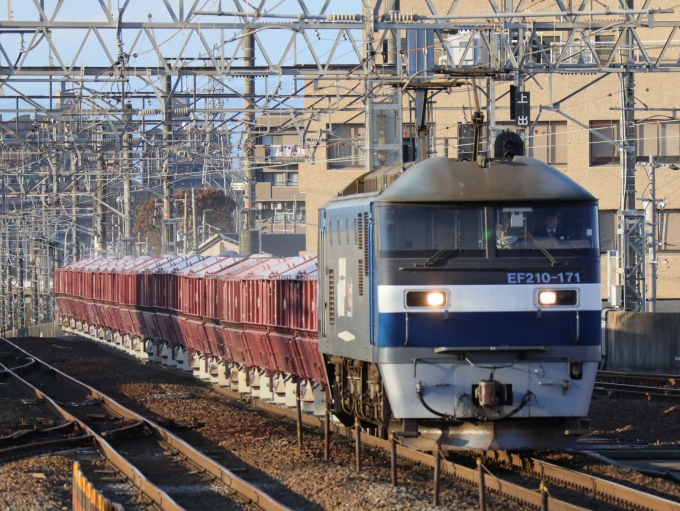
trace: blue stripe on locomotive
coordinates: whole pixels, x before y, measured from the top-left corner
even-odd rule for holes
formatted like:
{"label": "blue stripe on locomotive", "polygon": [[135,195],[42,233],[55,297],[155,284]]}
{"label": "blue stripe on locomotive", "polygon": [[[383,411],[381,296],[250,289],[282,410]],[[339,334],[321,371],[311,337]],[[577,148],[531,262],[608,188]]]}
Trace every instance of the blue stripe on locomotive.
{"label": "blue stripe on locomotive", "polygon": [[[601,313],[597,311],[579,311],[578,321],[575,311],[542,310],[539,318],[536,311],[518,312],[468,312],[462,313],[450,312],[447,319],[443,312],[423,313],[408,313],[408,346],[415,347],[494,346],[563,346],[567,345],[590,346],[600,344]],[[379,313],[376,341],[377,347],[403,347],[406,341],[406,313]],[[577,320],[580,324],[577,329]]]}

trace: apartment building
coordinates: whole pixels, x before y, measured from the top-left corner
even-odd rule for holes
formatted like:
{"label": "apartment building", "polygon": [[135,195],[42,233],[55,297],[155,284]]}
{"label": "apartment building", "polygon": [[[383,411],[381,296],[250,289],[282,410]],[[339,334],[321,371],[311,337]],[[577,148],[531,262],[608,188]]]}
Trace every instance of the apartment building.
{"label": "apartment building", "polygon": [[[520,130],[526,142],[526,154],[555,166],[594,194],[600,201],[600,237],[603,251],[616,248],[615,214],[621,203],[621,156],[618,148],[596,136],[589,128],[615,140],[620,139],[621,109],[621,78],[617,72],[603,77],[594,74],[537,74],[526,79],[525,90],[531,93],[531,127],[519,129],[510,118],[509,89],[512,82],[496,81],[494,92],[486,78],[478,80],[480,102],[487,121],[490,113],[488,95],[495,95],[495,130]],[[649,171],[644,165],[653,154],[660,162],[680,165],[680,131],[678,87],[675,73],[635,73],[637,157],[636,198],[649,197]],[[300,185],[307,193],[307,206],[312,212],[364,172],[364,115],[351,111],[322,118],[315,127],[320,135],[332,125],[332,135],[325,135],[325,160],[319,157],[300,165]],[[435,91],[430,98],[432,115],[429,125],[428,156],[469,157],[471,148],[471,116],[474,106],[472,86],[464,86]],[[666,167],[657,170],[657,197],[666,199],[660,205],[658,234],[661,244],[658,258],[664,263],[658,265],[658,298],[680,298],[680,172]],[[615,50],[615,34],[604,32],[588,45],[577,36],[570,41],[565,33],[554,32],[542,35],[542,45],[550,51],[531,54],[534,59],[563,59],[586,62],[607,61]],[[480,34],[463,30],[446,35],[454,58],[476,59],[481,62],[488,57],[479,41],[469,41]],[[413,157],[415,126],[413,122],[413,93],[404,93],[402,104],[404,109],[403,139],[405,161]],[[652,59],[659,55],[672,28],[639,28],[638,33]],[[401,0],[401,12],[430,14],[429,3],[440,13],[449,12],[452,1]],[[513,7],[521,12],[558,11],[554,0],[531,2],[515,2]],[[490,2],[457,1],[455,13],[493,12]],[[316,251],[317,219],[310,214],[306,250]],[[584,9],[621,8],[615,0],[588,2]],[[680,37],[676,36],[666,53],[666,58],[679,58]],[[675,6],[668,0],[656,0],[644,8],[671,8]],[[447,54],[435,46],[433,58],[436,63],[446,64]],[[655,20],[678,19],[675,14],[656,15]],[[603,281],[607,280],[607,256],[603,255]],[[643,56],[636,50],[634,58],[643,65]],[[400,36],[406,48],[406,34],[402,32]],[[642,8],[641,2],[636,2],[636,8]]]}
{"label": "apartment building", "polygon": [[290,124],[292,118],[270,114],[258,117],[252,135],[254,139],[253,162],[257,182],[256,187],[256,201],[259,212],[260,227],[263,233],[278,233],[304,234],[306,230],[305,192],[300,190],[298,165],[305,160],[305,150],[301,144],[299,134],[294,124]]}

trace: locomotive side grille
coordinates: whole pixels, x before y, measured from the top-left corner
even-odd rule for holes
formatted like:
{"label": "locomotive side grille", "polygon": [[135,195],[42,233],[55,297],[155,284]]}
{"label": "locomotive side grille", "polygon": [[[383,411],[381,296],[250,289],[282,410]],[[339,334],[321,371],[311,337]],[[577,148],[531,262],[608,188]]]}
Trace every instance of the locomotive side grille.
{"label": "locomotive side grille", "polygon": [[358,261],[358,290],[359,296],[363,296],[364,288],[364,262],[361,258]]}
{"label": "locomotive side grille", "polygon": [[335,324],[335,278],[333,269],[328,269],[328,314],[329,314],[328,318],[329,324]]}
{"label": "locomotive side grille", "polygon": [[362,231],[363,239],[364,261],[364,272],[365,276],[369,276],[369,242],[368,238],[369,228],[369,222],[368,213],[363,213],[363,224]]}
{"label": "locomotive side grille", "polygon": [[360,212],[358,216],[357,228],[358,248],[359,250],[363,250],[364,239],[363,236],[363,216]]}

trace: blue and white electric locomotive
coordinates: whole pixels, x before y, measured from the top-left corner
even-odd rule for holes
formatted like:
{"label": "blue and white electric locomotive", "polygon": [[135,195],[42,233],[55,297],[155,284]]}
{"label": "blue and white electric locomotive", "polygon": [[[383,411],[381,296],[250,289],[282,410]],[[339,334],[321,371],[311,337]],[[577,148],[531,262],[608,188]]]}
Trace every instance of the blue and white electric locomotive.
{"label": "blue and white electric locomotive", "polygon": [[530,157],[515,157],[511,160],[493,160],[483,167],[474,162],[434,158],[416,164],[389,168],[366,175],[319,211],[320,328],[319,345],[326,362],[336,416],[349,423],[356,418],[395,431],[402,441],[413,447],[430,451],[437,442],[444,449],[533,449],[566,447],[587,429],[587,416],[600,354],[600,265],[597,200],[586,190],[554,168]]}

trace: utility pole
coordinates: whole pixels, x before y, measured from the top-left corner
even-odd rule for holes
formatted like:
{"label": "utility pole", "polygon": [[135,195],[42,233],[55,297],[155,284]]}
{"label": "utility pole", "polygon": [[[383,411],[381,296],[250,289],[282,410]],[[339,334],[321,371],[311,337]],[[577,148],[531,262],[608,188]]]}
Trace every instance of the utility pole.
{"label": "utility pole", "polygon": [[214,211],[211,209],[204,209],[202,215],[202,242],[204,243],[206,240],[206,230],[205,232],[206,226],[206,212],[210,211]]}
{"label": "utility pole", "polygon": [[197,214],[196,203],[195,190],[193,187],[191,190],[192,212],[192,219],[193,241],[193,253],[194,255],[198,254],[198,242],[197,219]]}
{"label": "utility pole", "polygon": [[[239,255],[259,254],[260,250],[260,234],[257,228],[256,192],[256,180],[252,165],[253,149],[253,142],[251,138],[251,132],[255,117],[253,110],[255,106],[254,98],[255,92],[255,81],[253,76],[245,76],[244,81],[245,115],[244,120],[244,166],[246,182],[244,192],[244,225],[239,238]],[[244,39],[244,67],[254,67],[255,63],[254,34],[249,32]]]}
{"label": "utility pole", "polygon": [[[641,312],[645,310],[645,270],[646,237],[644,223],[644,214],[636,209],[635,193],[636,147],[635,122],[635,77],[632,71],[621,73],[621,105],[622,109],[621,126],[621,141],[625,149],[620,149],[622,187],[621,206],[617,223],[618,250],[617,281],[620,297],[616,298],[623,310]],[[626,49],[622,54],[622,63],[625,68],[634,64],[633,48],[635,41],[632,29],[623,27]],[[634,9],[634,0],[626,0],[627,9]],[[628,20],[633,21],[630,15]]]}
{"label": "utility pole", "polygon": [[105,258],[107,255],[107,237],[106,212],[104,204],[107,198],[107,192],[104,157],[103,152],[103,132],[100,125],[97,134],[97,176],[96,180],[97,186],[97,229],[96,231],[97,235],[96,258]]}
{"label": "utility pole", "polygon": [[171,77],[172,76],[168,75],[163,78],[164,92],[163,125],[163,149],[162,154],[163,160],[161,174],[163,190],[163,208],[162,231],[162,252],[163,256],[172,256],[176,255],[176,243],[175,224],[172,217],[171,188],[171,181],[172,179],[171,166],[172,120]]}
{"label": "utility pole", "polygon": [[[2,322],[2,334],[4,338],[8,324],[9,310],[9,292],[8,290],[10,285],[7,272],[8,265],[8,254],[5,248],[5,241],[7,237],[7,233],[6,228],[7,224],[3,221],[2,226],[2,230],[0,233],[0,244],[1,250],[0,265],[0,283],[2,286],[1,300],[2,308],[0,319]],[[6,208],[3,207],[3,212],[6,212]]]}
{"label": "utility pole", "polygon": [[650,184],[651,200],[647,202],[645,209],[647,214],[647,219],[649,242],[649,253],[650,257],[649,261],[650,275],[649,287],[650,297],[646,304],[646,312],[656,312],[657,299],[656,290],[657,268],[658,261],[656,257],[657,243],[657,220],[656,177],[656,168],[654,156],[650,156]]}
{"label": "utility pole", "polygon": [[[134,221],[131,209],[131,165],[132,155],[130,149],[130,135],[123,131],[123,156],[124,158],[122,167],[124,172],[123,181],[124,192],[123,195],[123,212],[124,216],[122,241],[124,246],[123,252],[125,256],[134,256]],[[124,116],[125,127],[129,124],[131,105],[128,101],[123,104],[123,109],[126,113]]]}
{"label": "utility pole", "polygon": [[12,281],[10,247],[10,224],[7,220],[4,235],[4,252],[5,266],[5,277],[7,288],[6,294],[7,298],[6,311],[7,311],[6,324],[10,329],[14,329],[14,301]]}
{"label": "utility pole", "polygon": [[30,252],[28,260],[28,266],[29,272],[28,276],[30,284],[31,302],[31,306],[30,308],[31,312],[30,316],[31,322],[34,325],[38,323],[38,287],[37,272],[36,249],[35,240],[33,239],[36,235],[33,235],[31,241],[29,242]]}
{"label": "utility pole", "polygon": [[667,264],[667,260],[661,260],[657,259],[657,250],[660,245],[658,233],[659,233],[659,227],[664,223],[658,221],[657,211],[665,207],[665,199],[657,199],[656,192],[656,170],[660,167],[667,167],[673,170],[680,170],[680,168],[673,164],[659,164],[656,159],[656,156],[649,156],[649,163],[650,170],[649,175],[649,182],[650,198],[644,197],[636,199],[643,203],[645,213],[646,225],[647,249],[649,258],[647,262],[649,274],[648,285],[649,297],[646,301],[645,312],[657,312],[657,284],[656,286],[658,264]]}
{"label": "utility pole", "polygon": [[18,325],[20,329],[26,328],[25,301],[25,286],[24,279],[25,273],[26,243],[25,238],[21,238],[21,232],[26,227],[23,219],[20,218],[16,232],[16,241],[18,257],[17,260],[17,267],[16,271],[17,275],[17,282],[18,290],[17,297],[18,301],[17,305]]}
{"label": "utility pole", "polygon": [[[188,194],[186,193],[184,194],[183,211],[183,228],[184,232],[183,247],[183,255],[186,257],[188,254],[187,250],[188,234],[189,231],[187,222],[188,218]],[[193,187],[192,190],[193,193]]]}
{"label": "utility pole", "polygon": [[75,262],[80,259],[80,254],[77,234],[79,209],[78,186],[79,180],[77,174],[77,154],[74,150],[70,155],[70,159],[72,178],[71,201],[72,201],[72,241],[73,245],[72,250],[73,261]]}

